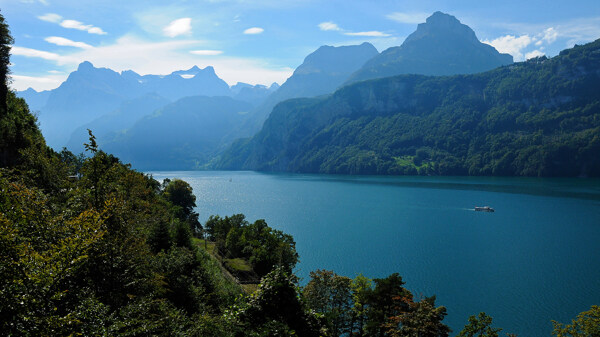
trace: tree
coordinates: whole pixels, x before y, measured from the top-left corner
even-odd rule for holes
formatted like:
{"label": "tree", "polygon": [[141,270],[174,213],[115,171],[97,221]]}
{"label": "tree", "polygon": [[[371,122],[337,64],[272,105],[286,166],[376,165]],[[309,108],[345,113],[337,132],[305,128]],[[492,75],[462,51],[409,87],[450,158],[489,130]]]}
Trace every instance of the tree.
{"label": "tree", "polygon": [[363,336],[365,325],[367,321],[367,315],[369,307],[369,299],[373,284],[371,279],[359,274],[352,281],[351,285],[353,305],[352,308],[352,314],[351,333],[357,330],[357,336]]}
{"label": "tree", "polygon": [[[262,279],[258,290],[251,295],[247,305],[239,310],[236,314],[239,323],[248,330],[258,330],[261,336],[286,336],[291,335],[296,336],[316,337],[321,335],[321,327],[315,316],[307,309],[298,292],[296,277],[287,273],[281,268],[276,268]],[[281,329],[288,330],[288,334],[277,334],[276,331]],[[243,335],[249,335],[247,330]]]}
{"label": "tree", "polygon": [[8,86],[9,76],[10,54],[11,46],[14,42],[9,29],[2,14],[0,12],[0,82],[0,118],[4,117],[7,112],[7,104]]}
{"label": "tree", "polygon": [[323,315],[326,319],[330,336],[339,336],[350,334],[352,311],[352,295],[351,288],[352,280],[348,277],[337,275],[333,271],[321,270],[310,272],[311,279],[305,287],[303,293],[307,306],[311,309]]}
{"label": "tree", "polygon": [[473,316],[468,317],[469,322],[458,335],[457,337],[498,337],[498,333],[503,329],[499,328],[494,328],[491,326],[492,322],[492,317],[487,315],[485,312],[480,312],[477,317]]}
{"label": "tree", "polygon": [[571,324],[564,324],[553,321],[553,330],[552,335],[559,337],[596,337],[600,336],[600,306],[594,304],[589,310],[578,314],[576,319],[573,319]]}
{"label": "tree", "polygon": [[192,235],[190,227],[187,223],[178,221],[175,224],[175,229],[174,242],[177,247],[182,247],[192,249]]}
{"label": "tree", "polygon": [[408,312],[410,308],[409,304],[412,300],[412,293],[403,287],[404,283],[401,276],[397,273],[394,273],[385,278],[373,280],[375,287],[369,294],[368,299],[370,307],[367,314],[368,319],[365,331],[371,336],[384,336],[386,331],[386,325],[390,318]]}
{"label": "tree", "polygon": [[429,298],[425,298],[418,302],[408,301],[409,305],[409,310],[397,316],[391,317],[389,325],[388,336],[393,337],[411,337],[415,336],[420,337],[448,337],[451,330],[448,326],[441,322],[447,314],[445,306],[435,307],[435,297]]}
{"label": "tree", "polygon": [[153,253],[157,253],[164,250],[164,251],[169,250],[172,245],[173,240],[172,240],[168,223],[164,221],[157,221],[152,228],[148,238],[148,244],[150,248]]}
{"label": "tree", "polygon": [[191,186],[186,182],[182,180],[178,179],[174,179],[167,184],[163,192],[165,198],[169,201],[174,205],[180,208],[179,212],[175,213],[181,213],[181,219],[184,220],[192,213],[194,207],[196,207],[196,198],[194,194]]}

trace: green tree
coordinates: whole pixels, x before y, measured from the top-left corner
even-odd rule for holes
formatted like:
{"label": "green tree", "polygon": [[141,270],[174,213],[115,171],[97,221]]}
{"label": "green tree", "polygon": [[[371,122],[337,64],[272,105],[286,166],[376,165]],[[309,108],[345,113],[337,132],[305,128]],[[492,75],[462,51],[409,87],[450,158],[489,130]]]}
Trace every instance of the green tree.
{"label": "green tree", "polygon": [[389,327],[387,334],[391,337],[411,337],[415,336],[422,337],[448,337],[451,331],[449,327],[441,322],[447,314],[445,306],[435,307],[435,297],[429,297],[418,302],[408,301],[409,305],[409,310],[397,316],[390,318]]}
{"label": "green tree", "polygon": [[403,287],[404,283],[401,276],[397,273],[394,273],[385,278],[373,280],[375,286],[368,296],[369,308],[367,315],[368,319],[366,324],[365,331],[369,336],[384,336],[386,332],[386,325],[391,317],[397,316],[410,310],[409,302],[412,302],[412,293]]}
{"label": "green tree", "polygon": [[[235,313],[239,323],[245,328],[243,335],[250,335],[249,331],[254,331],[263,336],[296,336],[316,337],[321,335],[321,327],[319,322],[316,318],[306,307],[298,291],[296,277],[287,273],[281,268],[276,268],[262,279],[258,290],[250,296],[247,304]],[[285,334],[279,334],[275,332],[282,328],[288,332]]]}
{"label": "green tree", "polygon": [[484,312],[480,312],[478,316],[469,316],[469,322],[458,335],[457,337],[498,337],[498,333],[503,329],[499,328],[492,328],[492,317],[488,315]]}
{"label": "green tree", "polygon": [[0,118],[4,117],[7,112],[7,103],[8,87],[9,75],[10,55],[11,45],[15,42],[10,34],[10,30],[2,14],[0,12],[0,82]]}
{"label": "green tree", "polygon": [[564,324],[553,321],[553,330],[552,335],[559,337],[596,337],[600,336],[600,306],[596,305],[592,305],[590,309],[577,315],[577,318],[572,320],[571,324]]}
{"label": "green tree", "polygon": [[348,335],[350,332],[352,317],[352,293],[351,288],[352,280],[348,277],[337,275],[332,271],[320,270],[310,272],[310,280],[303,290],[303,293],[307,306],[311,309],[323,315],[327,322],[329,335],[336,336]]}
{"label": "green tree", "polygon": [[194,194],[191,186],[186,182],[182,180],[178,179],[174,179],[169,182],[164,189],[163,193],[166,199],[174,205],[180,209],[175,213],[180,214],[182,220],[185,220],[192,212],[194,207],[196,207],[196,198]]}
{"label": "green tree", "polygon": [[157,253],[161,251],[166,251],[170,249],[172,245],[173,241],[168,223],[164,221],[155,222],[148,237],[148,244],[150,248],[153,253]]}
{"label": "green tree", "polygon": [[352,281],[351,285],[353,305],[352,308],[352,315],[351,330],[353,334],[355,330],[358,336],[363,336],[369,308],[369,298],[372,291],[372,280],[359,273]]}
{"label": "green tree", "polygon": [[192,235],[190,227],[186,222],[176,221],[175,226],[175,231],[174,240],[175,246],[185,248],[192,249]]}

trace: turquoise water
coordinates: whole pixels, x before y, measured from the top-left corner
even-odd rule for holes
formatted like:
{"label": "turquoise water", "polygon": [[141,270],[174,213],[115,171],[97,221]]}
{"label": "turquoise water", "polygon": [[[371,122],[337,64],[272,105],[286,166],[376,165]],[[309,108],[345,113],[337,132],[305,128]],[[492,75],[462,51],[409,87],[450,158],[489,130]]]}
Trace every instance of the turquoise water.
{"label": "turquoise water", "polygon": [[[272,226],[294,235],[301,261],[296,272],[307,283],[309,271],[317,269],[330,269],[339,274],[353,277],[360,272],[371,278],[384,277],[396,271],[402,275],[408,289],[417,295],[437,295],[437,304],[446,306],[449,314],[444,321],[458,334],[470,316],[484,311],[494,318],[494,325],[521,336],[549,336],[552,329],[551,319],[567,323],[579,313],[600,302],[600,180],[580,179],[487,178],[471,177],[376,177],[270,174],[250,172],[195,172],[152,172],[156,179],[179,177],[191,183],[197,197],[198,211],[204,221],[210,214],[229,215],[243,212],[251,222],[262,217]],[[489,205],[496,209],[495,213],[474,212],[475,206]]]}

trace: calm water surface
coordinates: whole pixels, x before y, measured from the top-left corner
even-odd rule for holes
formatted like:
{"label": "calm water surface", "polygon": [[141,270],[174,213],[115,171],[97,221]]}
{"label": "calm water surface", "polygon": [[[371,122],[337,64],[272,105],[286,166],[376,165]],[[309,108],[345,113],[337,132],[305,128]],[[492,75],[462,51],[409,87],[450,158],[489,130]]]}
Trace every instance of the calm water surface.
{"label": "calm water surface", "polygon": [[[417,295],[437,295],[437,304],[446,306],[449,314],[444,321],[457,334],[467,322],[468,316],[484,311],[494,318],[494,325],[521,336],[549,336],[552,329],[551,319],[567,323],[579,313],[600,302],[600,180],[569,179],[441,177],[374,177],[274,174],[247,172],[151,172],[156,179],[182,178],[191,184],[197,197],[197,209],[203,221],[213,214],[226,215],[243,212],[250,221],[263,218],[271,226],[294,235],[301,261],[296,272],[307,283],[309,272],[316,269],[330,269],[339,274],[353,277],[360,273],[372,278],[384,277],[396,271],[402,275],[408,289]],[[496,209],[495,213],[473,212],[475,205],[489,205]]]}

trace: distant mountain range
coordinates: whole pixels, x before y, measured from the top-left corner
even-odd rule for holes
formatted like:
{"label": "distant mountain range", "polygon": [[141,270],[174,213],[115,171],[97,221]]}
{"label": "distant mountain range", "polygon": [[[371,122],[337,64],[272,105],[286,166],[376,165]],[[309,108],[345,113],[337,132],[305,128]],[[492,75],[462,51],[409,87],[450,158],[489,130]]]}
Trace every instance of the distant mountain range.
{"label": "distant mountain range", "polygon": [[[49,145],[57,150],[66,145],[73,146],[69,138],[80,139],[72,134],[77,128],[85,124],[93,130],[96,128],[93,122],[99,118],[112,114],[114,121],[115,111],[124,103],[150,94],[165,98],[165,104],[185,97],[198,95],[207,96],[225,96],[240,97],[256,103],[265,99],[270,93],[278,88],[276,84],[270,88],[260,85],[254,86],[239,82],[235,87],[244,87],[243,90],[231,90],[229,85],[217,76],[212,67],[201,69],[195,66],[187,70],[176,71],[168,75],[140,75],[132,71],[124,71],[120,73],[104,68],[96,68],[89,62],[82,62],[76,71],[70,74],[66,81],[54,90],[40,92],[30,89],[17,94],[30,102],[33,111],[39,111],[39,119],[43,133]],[[83,147],[79,144],[74,150],[78,151]]]}
{"label": "distant mountain range", "polygon": [[341,86],[351,74],[358,70],[369,60],[378,55],[377,49],[369,43],[364,43],[360,45],[335,47],[329,46],[322,46],[306,57],[301,65],[297,67],[292,76],[286,80],[280,88],[272,94],[260,105],[254,110],[251,118],[245,127],[250,135],[256,133],[260,128],[276,104],[288,99],[302,97],[312,97],[331,93]]}
{"label": "distant mountain range", "polygon": [[445,77],[429,77],[421,75],[403,75],[361,82],[344,87],[327,97],[289,100],[276,106],[260,132],[252,138],[238,141],[222,155],[215,167],[219,169],[238,169],[272,171],[357,174],[488,175],[547,176],[600,176],[600,54],[600,39],[592,43],[566,50],[551,59],[543,57],[477,74]]}
{"label": "distant mountain range", "polygon": [[[473,31],[452,16],[437,11],[416,29],[401,46],[390,48],[379,54],[371,44],[335,47],[323,46],[307,56],[304,61],[280,87],[275,83],[269,87],[239,83],[231,87],[218,77],[212,67],[201,69],[195,66],[187,70],[176,71],[168,75],[140,75],[132,71],[117,72],[103,68],[95,68],[90,62],[83,62],[60,87],[50,91],[36,92],[31,89],[17,93],[30,103],[32,109],[39,112],[39,120],[48,144],[57,150],[64,146],[77,153],[83,150],[82,144],[87,140],[87,128],[94,132],[101,147],[132,163],[134,167],[153,168],[192,169],[206,167],[218,162],[220,154],[237,138],[253,136],[260,130],[272,111],[294,106],[302,101],[285,101],[294,98],[328,95],[347,84],[367,79],[405,73],[434,75],[469,74],[492,69],[512,62],[512,56],[499,53],[492,47],[478,41]],[[176,144],[161,146],[155,142],[166,141],[177,139],[185,144],[186,151],[177,151],[179,157],[175,159],[171,154],[159,151],[174,151]],[[186,141],[174,136],[183,126],[190,127],[180,134],[186,134],[197,142]],[[194,128],[214,138],[199,138],[191,132]],[[152,145],[155,150],[143,150],[144,144]],[[176,113],[170,110],[174,107],[180,110]],[[221,163],[222,167],[235,167]],[[210,124],[215,130],[207,130]],[[159,133],[165,138],[156,138]]]}

